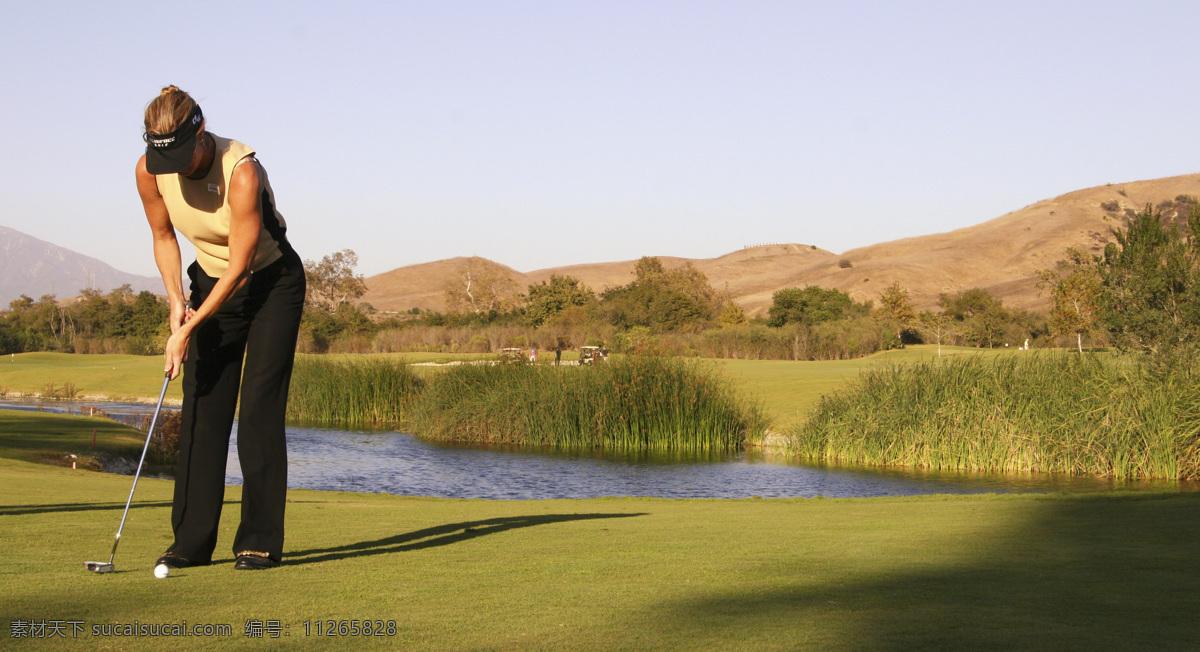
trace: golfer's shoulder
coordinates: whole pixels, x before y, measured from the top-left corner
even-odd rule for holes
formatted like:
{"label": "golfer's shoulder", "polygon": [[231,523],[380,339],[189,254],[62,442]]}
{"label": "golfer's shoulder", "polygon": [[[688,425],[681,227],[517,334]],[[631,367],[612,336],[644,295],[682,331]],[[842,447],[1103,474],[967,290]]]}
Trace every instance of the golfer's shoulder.
{"label": "golfer's shoulder", "polygon": [[238,161],[231,173],[229,180],[228,195],[231,205],[250,206],[256,204],[262,187],[262,181],[259,167],[252,156]]}
{"label": "golfer's shoulder", "polygon": [[260,183],[260,168],[257,161],[252,154],[238,160],[233,169],[230,178],[230,188],[238,186],[252,186],[257,187]]}
{"label": "golfer's shoulder", "polygon": [[135,171],[136,184],[140,194],[145,198],[157,197],[160,195],[156,176],[150,173],[146,167],[146,156],[143,154],[138,160]]}

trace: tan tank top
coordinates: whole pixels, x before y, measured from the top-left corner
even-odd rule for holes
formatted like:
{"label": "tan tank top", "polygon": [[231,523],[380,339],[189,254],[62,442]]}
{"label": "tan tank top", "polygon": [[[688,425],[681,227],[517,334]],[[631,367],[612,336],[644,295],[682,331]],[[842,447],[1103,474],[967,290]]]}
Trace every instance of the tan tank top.
{"label": "tan tank top", "polygon": [[[158,189],[166,204],[172,225],[195,246],[198,266],[209,276],[218,278],[227,269],[230,257],[228,243],[231,212],[227,199],[227,190],[235,165],[254,156],[254,150],[242,143],[212,134],[216,145],[213,163],[207,175],[201,179],[193,180],[178,174],[156,175]],[[260,166],[262,224],[255,258],[251,266],[252,271],[259,271],[277,260],[283,255],[280,244],[285,238],[286,223],[274,209],[275,201],[265,170]]]}

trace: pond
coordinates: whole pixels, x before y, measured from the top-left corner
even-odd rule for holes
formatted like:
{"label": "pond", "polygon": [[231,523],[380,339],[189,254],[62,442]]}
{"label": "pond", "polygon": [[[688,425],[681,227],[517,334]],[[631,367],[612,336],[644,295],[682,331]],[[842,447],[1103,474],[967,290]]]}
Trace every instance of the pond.
{"label": "pond", "polygon": [[[1116,481],[1110,478],[934,472],[830,467],[752,451],[693,455],[610,454],[587,451],[551,451],[512,447],[491,447],[430,442],[408,434],[391,431],[368,432],[288,426],[289,488],[462,498],[515,499],[582,498],[613,496],[686,498],[863,497],[938,494],[1029,492],[1084,492],[1159,489],[1195,490],[1195,484],[1166,481]],[[66,402],[44,402],[0,401],[0,407],[79,412],[93,405],[136,422],[153,410],[145,405],[85,404]],[[241,484],[235,433],[232,439],[226,479],[229,484]]]}

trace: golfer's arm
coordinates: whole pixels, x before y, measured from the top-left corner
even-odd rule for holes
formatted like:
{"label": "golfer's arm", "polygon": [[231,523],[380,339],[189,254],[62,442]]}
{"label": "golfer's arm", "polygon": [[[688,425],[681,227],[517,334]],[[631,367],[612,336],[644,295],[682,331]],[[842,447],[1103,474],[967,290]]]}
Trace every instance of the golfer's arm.
{"label": "golfer's arm", "polygon": [[253,162],[236,166],[231,178],[228,191],[228,200],[231,211],[230,230],[228,244],[230,257],[228,266],[206,298],[202,305],[197,308],[188,325],[194,328],[211,316],[235,293],[249,281],[262,224],[261,207],[259,200],[261,185],[257,164]]}
{"label": "golfer's arm", "polygon": [[182,269],[180,252],[174,229],[171,223],[166,205],[158,191],[155,177],[146,170],[144,156],[139,160],[136,172],[137,186],[152,233],[154,258],[164,283],[164,287],[171,305],[183,307],[184,302],[182,283]]}

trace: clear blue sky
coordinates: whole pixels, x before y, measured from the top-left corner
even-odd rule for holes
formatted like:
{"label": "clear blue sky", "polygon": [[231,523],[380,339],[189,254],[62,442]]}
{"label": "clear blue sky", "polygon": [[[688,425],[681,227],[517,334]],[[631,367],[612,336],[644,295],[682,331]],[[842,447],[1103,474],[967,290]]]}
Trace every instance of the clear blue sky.
{"label": "clear blue sky", "polygon": [[198,97],[213,132],[251,144],[266,167],[297,250],[311,260],[347,247],[358,252],[364,275],[442,258],[477,254],[525,271],[576,263],[626,260],[649,254],[710,258],[759,242],[799,242],[840,252],[867,244],[965,227],[1081,187],[1200,172],[1200,85],[1195,82],[1200,43],[1189,30],[1200,22],[1198,2],[905,2],[901,1],[781,2],[252,2],[47,2],[9,3],[0,22],[0,137],[0,223],[132,272],[155,275],[149,235],[134,186],[143,108],[163,85],[176,84]]}

